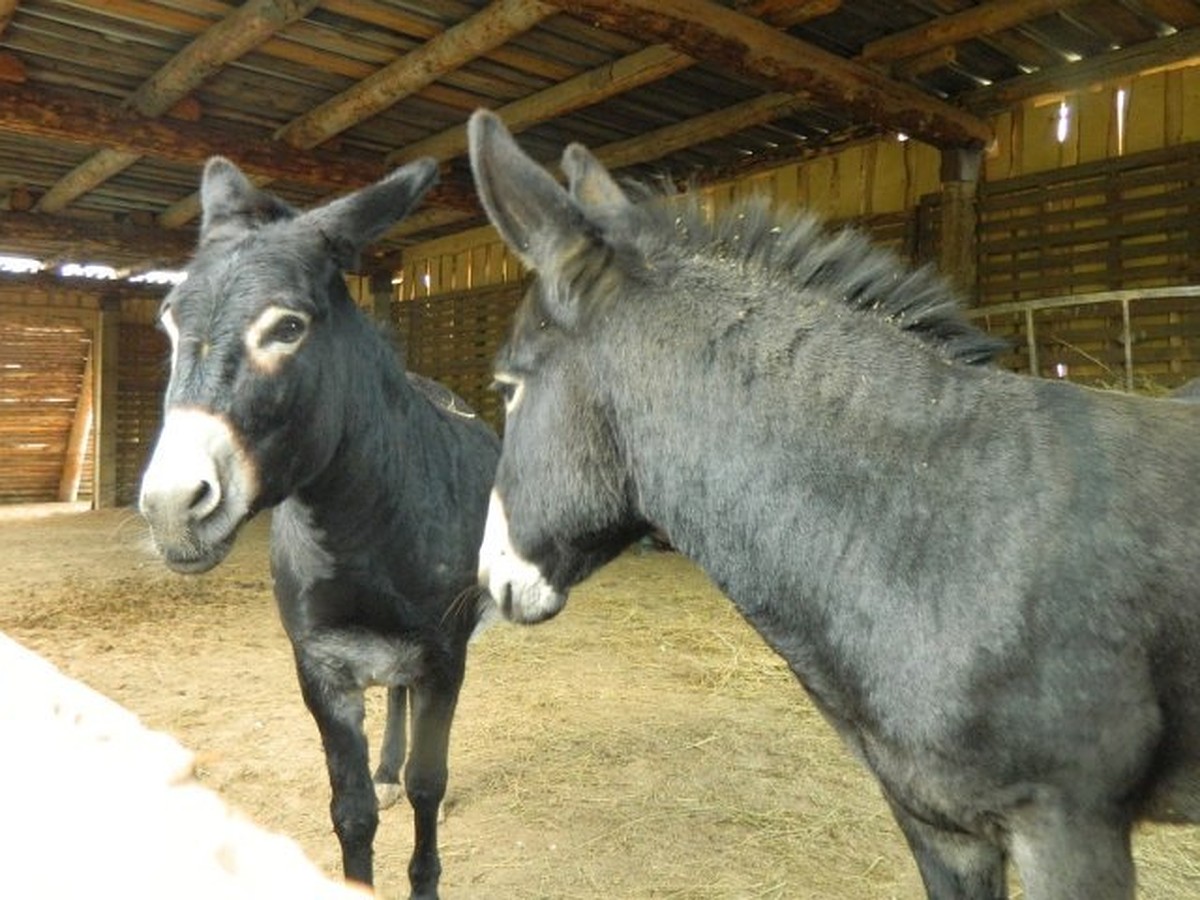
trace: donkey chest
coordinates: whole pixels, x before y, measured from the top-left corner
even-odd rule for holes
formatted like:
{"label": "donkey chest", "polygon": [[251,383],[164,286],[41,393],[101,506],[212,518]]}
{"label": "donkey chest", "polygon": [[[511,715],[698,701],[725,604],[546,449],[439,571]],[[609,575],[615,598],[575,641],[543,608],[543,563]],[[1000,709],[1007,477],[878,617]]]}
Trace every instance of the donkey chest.
{"label": "donkey chest", "polygon": [[404,597],[347,580],[319,581],[304,585],[296,585],[277,578],[276,591],[281,619],[298,656],[309,666],[319,670],[325,679],[350,687],[409,685],[420,680],[434,663],[442,642],[432,637],[427,608]]}
{"label": "donkey chest", "polygon": [[375,686],[408,686],[422,679],[427,668],[426,648],[420,643],[402,636],[380,634],[359,628],[343,627],[319,629],[303,634],[296,643],[296,650],[310,666],[315,665],[331,679],[360,689]]}

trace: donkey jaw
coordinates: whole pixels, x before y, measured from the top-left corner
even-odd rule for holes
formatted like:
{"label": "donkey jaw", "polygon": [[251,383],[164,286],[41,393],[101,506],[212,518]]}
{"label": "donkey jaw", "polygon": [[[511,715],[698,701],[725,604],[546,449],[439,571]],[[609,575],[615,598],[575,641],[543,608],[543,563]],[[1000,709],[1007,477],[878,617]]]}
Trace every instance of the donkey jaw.
{"label": "donkey jaw", "polygon": [[179,574],[191,575],[204,573],[212,569],[225,559],[233,545],[236,529],[221,541],[201,546],[184,548],[165,546],[155,538],[155,547],[167,567]]}
{"label": "donkey jaw", "polygon": [[242,523],[249,517],[257,483],[256,474],[229,425],[222,418],[197,409],[178,408],[167,411],[161,435],[143,478],[139,503],[140,510],[150,527],[156,550],[170,569],[183,574],[198,574],[213,568],[227,556]]}
{"label": "donkey jaw", "polygon": [[506,514],[498,494],[493,490],[490,500],[484,534],[479,556],[479,583],[488,590],[503,616],[510,621],[519,624],[535,624],[555,616],[566,604],[566,594],[556,590],[547,582],[536,566],[521,556],[511,543]]}

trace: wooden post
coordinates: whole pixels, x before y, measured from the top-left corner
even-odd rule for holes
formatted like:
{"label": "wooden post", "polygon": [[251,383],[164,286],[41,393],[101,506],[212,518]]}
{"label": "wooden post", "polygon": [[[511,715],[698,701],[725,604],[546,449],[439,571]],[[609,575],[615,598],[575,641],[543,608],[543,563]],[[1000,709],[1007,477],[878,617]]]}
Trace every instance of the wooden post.
{"label": "wooden post", "polygon": [[962,292],[968,306],[975,306],[978,297],[977,282],[977,221],[976,198],[982,151],[974,148],[956,148],[941,150],[941,243],[939,257],[939,270]]}
{"label": "wooden post", "polygon": [[97,314],[93,341],[94,399],[94,417],[96,436],[96,456],[94,470],[93,508],[105,508],[117,506],[117,391],[120,309],[118,297],[102,297],[100,310]]}
{"label": "wooden post", "polygon": [[58,501],[74,503],[77,499],[92,429],[93,415],[93,363],[95,336],[89,345],[80,387],[79,396],[67,445],[58,494]]}

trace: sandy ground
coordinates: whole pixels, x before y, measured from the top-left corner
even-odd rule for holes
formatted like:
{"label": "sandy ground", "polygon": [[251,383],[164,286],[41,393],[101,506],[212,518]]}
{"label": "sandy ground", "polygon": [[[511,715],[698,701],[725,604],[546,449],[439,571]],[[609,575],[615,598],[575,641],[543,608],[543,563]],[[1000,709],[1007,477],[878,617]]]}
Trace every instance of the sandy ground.
{"label": "sandy ground", "polygon": [[[447,818],[441,832],[444,898],[914,898],[923,896],[918,875],[872,781],[849,757],[785,669],[693,566],[671,553],[628,553],[580,587],[559,619],[533,629],[496,626],[473,647],[453,738]],[[149,553],[142,523],[128,510],[19,519],[0,515],[0,629],[197,751],[200,780],[263,825],[291,836],[330,874],[340,873],[340,858],[328,819],[328,788],[317,733],[298,695],[288,643],[276,618],[266,561],[265,522],[251,523],[228,562],[207,575],[188,578],[168,573]],[[1200,828],[1144,829],[1136,837],[1142,897],[1180,900],[1200,898]],[[406,804],[385,811],[375,845],[379,896],[404,897],[412,828]],[[376,691],[368,724],[375,747],[382,730],[382,692]]]}

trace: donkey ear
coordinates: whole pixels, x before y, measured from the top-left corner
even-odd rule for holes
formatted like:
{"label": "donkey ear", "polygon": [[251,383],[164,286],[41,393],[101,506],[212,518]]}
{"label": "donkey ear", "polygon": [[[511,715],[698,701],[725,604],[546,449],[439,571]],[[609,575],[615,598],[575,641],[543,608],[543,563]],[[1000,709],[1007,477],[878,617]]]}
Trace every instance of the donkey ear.
{"label": "donkey ear", "polygon": [[435,182],[438,176],[437,162],[432,158],[421,158],[394,171],[380,181],[305,213],[300,222],[317,230],[332,244],[340,264],[347,269],[353,267],[360,251],[386,233],[393,225],[406,216]]}
{"label": "donkey ear", "polygon": [[624,212],[632,206],[626,195],[601,162],[586,147],[574,142],[564,150],[561,165],[567,179],[571,194],[580,205],[592,213],[612,214]]}
{"label": "donkey ear", "polygon": [[229,160],[220,156],[210,158],[206,164],[202,178],[200,194],[202,209],[200,245],[236,236],[270,222],[295,217],[296,211],[283,200],[258,188]]}
{"label": "donkey ear", "polygon": [[472,115],[468,124],[470,159],[479,196],[490,219],[510,248],[532,269],[542,271],[552,268],[561,255],[564,246],[577,245],[580,240],[590,240],[594,231],[578,204],[545,170],[522,151],[499,117],[489,111],[480,109]]}

